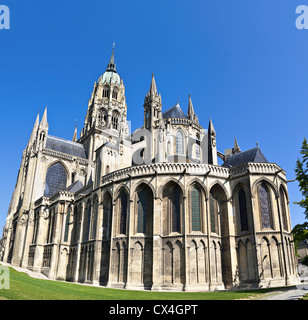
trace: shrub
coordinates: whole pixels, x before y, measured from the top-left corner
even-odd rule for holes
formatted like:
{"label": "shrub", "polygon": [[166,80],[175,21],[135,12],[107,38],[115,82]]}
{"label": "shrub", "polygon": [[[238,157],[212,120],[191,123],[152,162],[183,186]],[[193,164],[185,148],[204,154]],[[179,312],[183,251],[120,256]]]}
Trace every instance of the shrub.
{"label": "shrub", "polygon": [[302,263],[303,265],[308,266],[308,256],[307,254],[304,258],[303,256]]}

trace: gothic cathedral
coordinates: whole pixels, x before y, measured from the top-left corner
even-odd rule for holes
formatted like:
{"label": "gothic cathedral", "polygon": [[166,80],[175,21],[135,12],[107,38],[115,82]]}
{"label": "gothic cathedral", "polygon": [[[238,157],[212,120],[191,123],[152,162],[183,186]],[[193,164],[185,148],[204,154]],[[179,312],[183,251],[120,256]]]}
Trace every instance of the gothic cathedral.
{"label": "gothic cathedral", "polygon": [[123,80],[117,72],[113,50],[106,70],[94,85],[86,113],[84,124],[78,139],[76,127],[72,141],[48,135],[47,107],[41,119],[37,116],[28,144],[24,150],[15,188],[10,204],[0,246],[0,259],[5,262],[45,274],[49,278],[76,282],[96,284],[109,287],[149,290],[204,291],[250,287],[284,286],[297,283],[296,261],[292,239],[286,173],[276,164],[268,161],[258,146],[242,152],[236,140],[233,147],[222,152],[217,151],[215,130],[211,119],[206,130],[199,121],[189,95],[187,113],[183,111],[179,103],[164,111],[153,73],[149,90],[144,99],[144,119],[142,127],[131,133],[127,117],[127,107]]}

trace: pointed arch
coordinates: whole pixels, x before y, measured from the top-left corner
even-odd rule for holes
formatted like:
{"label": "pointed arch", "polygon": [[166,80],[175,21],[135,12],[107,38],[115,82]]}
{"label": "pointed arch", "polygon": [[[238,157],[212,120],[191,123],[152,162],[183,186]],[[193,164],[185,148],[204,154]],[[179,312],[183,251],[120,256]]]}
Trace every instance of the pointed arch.
{"label": "pointed arch", "polygon": [[175,146],[176,154],[179,155],[183,155],[184,153],[184,136],[182,130],[180,130],[180,129],[176,131],[176,137],[175,142],[176,142]]}
{"label": "pointed arch", "polygon": [[141,183],[136,190],[135,197],[135,217],[136,224],[135,222],[136,233],[142,233],[151,236],[153,233],[153,193],[150,187],[144,183]]}
{"label": "pointed arch", "polygon": [[185,283],[184,261],[184,256],[183,247],[182,243],[178,240],[175,242],[174,249],[174,255],[173,259],[174,271],[174,283],[178,283],[183,284]]}
{"label": "pointed arch", "polygon": [[211,183],[208,188],[208,190],[212,190],[215,186],[215,188],[220,187],[223,192],[222,194],[224,195],[224,200],[226,200],[230,198],[230,196],[229,192],[222,182],[217,179]]}
{"label": "pointed arch", "polygon": [[168,177],[165,181],[159,188],[159,190],[157,196],[163,198],[163,193],[166,188],[169,184],[173,182],[175,184],[181,189],[181,192],[184,196],[186,190],[182,182],[178,181],[180,180],[173,177]]}
{"label": "pointed arch", "polygon": [[248,218],[247,207],[246,194],[245,190],[241,187],[238,192],[239,210],[240,217],[240,221],[241,231],[245,231],[249,229],[248,226]]}
{"label": "pointed arch", "polygon": [[112,129],[119,130],[120,117],[120,113],[116,110],[113,110],[111,118],[111,127]]}
{"label": "pointed arch", "polygon": [[127,218],[129,201],[129,197],[127,192],[125,188],[121,188],[117,200],[117,207],[118,211],[117,215],[118,219],[118,227],[117,234],[121,234],[126,235],[127,231]]}
{"label": "pointed arch", "polygon": [[171,243],[168,240],[164,247],[163,253],[164,255],[163,272],[163,276],[164,284],[169,284],[173,283],[173,247]]}
{"label": "pointed arch", "polygon": [[83,232],[83,239],[84,241],[88,241],[90,236],[90,227],[91,223],[92,209],[92,205],[90,199],[88,199],[88,200],[85,207],[84,215]]}
{"label": "pointed arch", "polygon": [[259,207],[260,208],[261,224],[262,229],[269,228],[273,228],[273,227],[272,206],[269,187],[268,186],[265,182],[262,182],[258,187]]}
{"label": "pointed arch", "polygon": [[163,193],[163,224],[164,234],[167,235],[173,232],[181,233],[182,206],[183,196],[182,190],[179,185],[173,182],[169,182],[164,186]]}
{"label": "pointed arch", "polygon": [[141,285],[143,281],[144,277],[143,267],[144,263],[144,249],[140,241],[136,241],[133,247],[132,260],[132,264],[131,268],[132,272],[132,281],[136,284],[137,284]]}
{"label": "pointed arch", "polygon": [[193,239],[190,243],[189,248],[189,276],[190,284],[194,284],[198,283],[198,251],[197,253],[198,248],[196,243]]}
{"label": "pointed arch", "polygon": [[261,263],[262,267],[261,278],[265,279],[273,277],[272,276],[271,266],[270,255],[270,251],[269,249],[270,243],[267,237],[263,237],[261,241]]}
{"label": "pointed arch", "polygon": [[95,193],[93,197],[93,207],[91,217],[91,226],[90,239],[95,239],[96,237],[97,225],[98,215],[98,211],[99,199],[97,193]]}
{"label": "pointed arch", "polygon": [[45,182],[44,196],[49,197],[66,188],[67,184],[68,175],[67,170],[63,163],[59,161],[56,161],[47,168]]}
{"label": "pointed arch", "polygon": [[284,187],[281,185],[279,189],[280,206],[281,208],[282,223],[284,230],[288,231],[288,226],[287,209],[287,196]]}
{"label": "pointed arch", "polygon": [[110,240],[111,236],[112,216],[112,197],[109,191],[106,191],[103,195],[103,201],[102,199],[103,207],[103,232],[102,236],[103,240]]}
{"label": "pointed arch", "polygon": [[203,204],[202,199],[202,192],[200,187],[198,184],[194,184],[190,189],[190,202],[191,222],[191,231],[202,231],[202,208]]}
{"label": "pointed arch", "polygon": [[252,185],[251,191],[252,189],[252,194],[255,195],[258,191],[259,186],[263,183],[265,183],[269,189],[270,188],[271,188],[275,196],[278,196],[277,186],[269,179],[268,178],[263,176],[255,181]]}
{"label": "pointed arch", "polygon": [[239,277],[240,281],[246,281],[248,278],[248,273],[247,258],[246,247],[241,239],[240,241],[239,239],[238,246],[238,259]]}

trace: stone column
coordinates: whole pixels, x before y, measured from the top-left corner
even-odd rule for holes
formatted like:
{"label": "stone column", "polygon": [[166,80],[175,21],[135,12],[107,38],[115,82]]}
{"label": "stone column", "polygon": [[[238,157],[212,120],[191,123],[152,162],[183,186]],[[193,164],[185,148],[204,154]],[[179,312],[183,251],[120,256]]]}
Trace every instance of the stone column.
{"label": "stone column", "polygon": [[54,279],[56,279],[59,260],[59,247],[60,239],[62,232],[61,224],[63,216],[63,210],[64,204],[60,203],[56,206],[55,217],[54,226],[53,226],[51,243],[52,245],[52,250],[51,261],[50,265],[49,278]]}
{"label": "stone column", "polygon": [[11,264],[15,266],[21,266],[25,243],[25,239],[28,220],[28,212],[24,211],[25,212],[21,212],[17,222],[17,226],[15,235],[13,253],[12,257]]}
{"label": "stone column", "polygon": [[41,270],[43,259],[44,246],[46,243],[47,224],[47,219],[49,215],[49,209],[45,207],[41,207],[37,213],[35,214],[38,214],[38,220],[36,245],[34,255],[33,267],[33,271],[40,272]]}
{"label": "stone column", "polygon": [[211,291],[212,287],[212,279],[211,260],[211,232],[210,214],[210,209],[209,198],[210,197],[206,196],[205,201],[205,206],[206,210],[205,210],[207,225],[207,237],[208,241],[207,245],[208,255],[207,253],[208,262],[208,266],[207,270],[208,274],[208,279],[209,291]]}
{"label": "stone column", "polygon": [[74,277],[73,275],[74,282],[78,282],[79,276],[80,257],[81,251],[81,245],[83,233],[83,217],[84,207],[84,203],[82,203],[81,206],[78,206],[77,210],[80,210],[80,216],[78,212],[77,216],[80,217],[78,222],[80,225],[78,229],[79,230],[79,234],[77,239],[76,254],[76,267],[74,273]]}
{"label": "stone column", "polygon": [[[127,268],[126,283],[123,285],[128,289],[133,286],[132,281],[132,266],[133,248],[131,248],[131,236],[133,232],[134,228],[134,216],[133,212],[134,208],[133,197],[130,192],[128,196],[129,198],[129,202],[127,215]],[[130,183],[130,191],[131,189],[131,181]],[[123,256],[125,259],[125,254]]]}
{"label": "stone column", "polygon": [[26,232],[25,240],[24,245],[23,256],[22,260],[21,265],[22,268],[26,268],[28,266],[28,262],[29,246],[31,245],[33,237],[34,228],[33,223],[34,225],[34,210],[32,209],[30,209],[28,217]]}
{"label": "stone column", "polygon": [[102,251],[102,234],[103,208],[103,204],[98,202],[97,207],[97,223],[95,239],[96,239],[95,244],[95,251],[93,265],[93,278],[92,280],[93,284],[99,284],[100,282],[101,267]]}
{"label": "stone column", "polygon": [[164,264],[161,260],[165,258],[162,252],[162,239],[160,235],[161,233],[161,225],[163,209],[163,203],[162,199],[158,197],[154,197],[153,204],[153,258],[152,281],[152,286],[151,290],[162,290],[163,272]]}
{"label": "stone column", "polygon": [[113,275],[114,268],[112,263],[113,255],[113,246],[115,231],[115,225],[118,223],[115,220],[117,212],[116,211],[116,205],[114,197],[114,184],[112,187],[112,209],[111,216],[112,214],[111,223],[111,227],[110,244],[109,265],[108,276],[108,280],[106,286],[107,287],[111,287],[112,285],[113,278],[114,274]]}

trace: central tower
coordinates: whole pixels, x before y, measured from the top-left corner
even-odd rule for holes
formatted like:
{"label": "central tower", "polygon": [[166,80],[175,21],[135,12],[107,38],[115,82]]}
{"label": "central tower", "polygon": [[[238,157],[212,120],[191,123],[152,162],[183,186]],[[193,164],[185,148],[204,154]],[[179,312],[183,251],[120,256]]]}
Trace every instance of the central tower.
{"label": "central tower", "polygon": [[123,81],[116,70],[116,65],[114,55],[114,47],[108,64],[106,70],[94,84],[94,88],[88,103],[87,113],[85,118],[84,127],[81,132],[79,142],[83,144],[87,153],[89,160],[93,160],[94,151],[107,141],[115,145],[116,145],[123,140],[124,135],[128,133],[127,116],[127,106],[125,96],[125,89]]}

